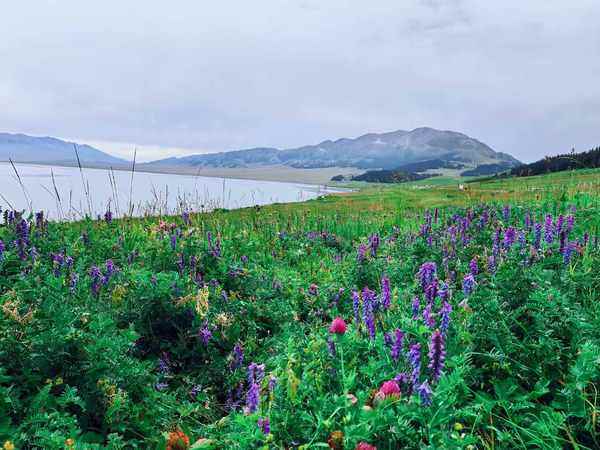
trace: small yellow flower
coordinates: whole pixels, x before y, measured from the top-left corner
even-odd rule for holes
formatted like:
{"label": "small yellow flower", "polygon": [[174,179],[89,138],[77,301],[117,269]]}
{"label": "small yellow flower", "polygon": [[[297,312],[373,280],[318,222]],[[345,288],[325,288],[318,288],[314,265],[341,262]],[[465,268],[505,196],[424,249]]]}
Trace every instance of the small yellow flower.
{"label": "small yellow flower", "polygon": [[71,438],[68,438],[65,442],[65,446],[68,448],[72,448],[75,444],[75,440]]}
{"label": "small yellow flower", "polygon": [[464,427],[461,423],[458,422],[454,424],[454,430],[457,431],[462,431]]}
{"label": "small yellow flower", "polygon": [[15,446],[14,445],[11,441],[7,440],[8,441],[5,441],[3,446],[3,450],[15,450]]}

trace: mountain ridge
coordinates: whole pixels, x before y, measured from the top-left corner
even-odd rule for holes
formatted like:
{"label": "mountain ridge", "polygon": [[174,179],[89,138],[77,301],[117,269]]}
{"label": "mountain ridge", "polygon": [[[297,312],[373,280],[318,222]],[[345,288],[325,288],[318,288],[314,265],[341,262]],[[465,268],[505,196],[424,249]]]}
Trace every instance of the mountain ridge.
{"label": "mountain ridge", "polygon": [[428,127],[421,127],[411,130],[398,130],[381,133],[367,133],[355,138],[341,138],[334,140],[325,140],[317,144],[285,149],[262,147],[162,159],[140,165],[155,168],[163,166],[175,167],[180,166],[203,168],[213,167],[230,168],[282,165],[297,168],[355,167],[363,169],[393,168],[404,164],[436,159],[464,163],[473,167],[483,164],[499,163],[509,168],[517,166],[521,163],[509,154],[495,151],[484,143],[463,133],[447,130],[439,130]]}

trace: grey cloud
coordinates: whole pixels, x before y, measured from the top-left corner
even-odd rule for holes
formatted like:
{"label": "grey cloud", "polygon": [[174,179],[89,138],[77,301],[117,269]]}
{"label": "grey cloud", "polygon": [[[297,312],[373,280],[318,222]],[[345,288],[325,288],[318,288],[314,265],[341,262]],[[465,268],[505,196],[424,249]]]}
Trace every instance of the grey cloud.
{"label": "grey cloud", "polygon": [[24,0],[5,5],[0,20],[0,127],[9,131],[75,137],[83,140],[124,142],[156,147],[199,151],[214,151],[253,146],[291,147],[336,137],[353,136],[368,132],[429,126],[463,131],[484,141],[497,150],[528,160],[575,146],[580,149],[598,145],[600,87],[596,77],[600,70],[600,5],[597,1],[559,2],[497,2],[428,0],[424,1],[290,1],[158,2],[109,0],[98,2]]}

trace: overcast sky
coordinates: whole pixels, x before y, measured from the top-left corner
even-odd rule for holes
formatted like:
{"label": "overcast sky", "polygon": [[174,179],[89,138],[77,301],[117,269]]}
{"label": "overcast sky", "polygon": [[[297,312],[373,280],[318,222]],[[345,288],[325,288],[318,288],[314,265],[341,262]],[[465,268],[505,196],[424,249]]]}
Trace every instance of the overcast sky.
{"label": "overcast sky", "polygon": [[75,0],[4,0],[0,17],[0,131],[56,136],[98,145],[101,149],[120,156],[130,156],[135,145],[144,160],[174,155],[262,146],[286,148],[342,137],[425,126],[461,131],[526,161],[570,149],[584,150],[600,144],[600,0],[531,1],[433,0],[376,0],[370,1],[314,0],[229,1]]}

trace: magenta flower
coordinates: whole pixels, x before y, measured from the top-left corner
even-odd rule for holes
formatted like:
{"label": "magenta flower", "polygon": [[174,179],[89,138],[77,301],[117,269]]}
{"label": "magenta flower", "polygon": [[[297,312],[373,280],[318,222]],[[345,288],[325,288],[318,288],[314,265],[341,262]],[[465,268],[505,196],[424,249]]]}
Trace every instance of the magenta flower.
{"label": "magenta flower", "polygon": [[336,317],[332,322],[329,328],[329,332],[335,334],[344,335],[347,329],[347,326],[344,320],[340,317]]}
{"label": "magenta flower", "polygon": [[390,380],[383,383],[378,392],[385,398],[390,397],[396,397],[400,396],[401,392],[398,383],[394,380]]}

